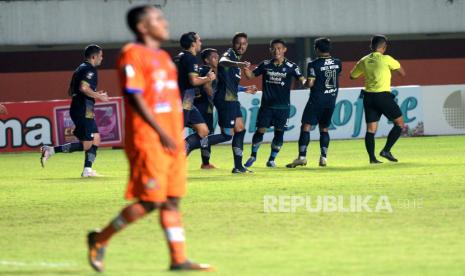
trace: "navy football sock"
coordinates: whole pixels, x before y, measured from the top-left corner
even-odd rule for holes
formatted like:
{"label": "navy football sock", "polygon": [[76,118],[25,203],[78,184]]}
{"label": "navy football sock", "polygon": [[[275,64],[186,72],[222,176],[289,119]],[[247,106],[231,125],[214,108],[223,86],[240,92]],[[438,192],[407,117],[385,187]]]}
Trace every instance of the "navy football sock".
{"label": "navy football sock", "polygon": [[246,131],[244,130],[234,134],[232,142],[232,146],[234,159],[234,164],[235,168],[243,168],[242,164],[243,144],[244,138]]}
{"label": "navy football sock", "polygon": [[390,152],[390,151],[392,147],[396,142],[400,136],[402,131],[402,129],[400,126],[396,125],[395,124],[389,133],[387,139],[386,144],[383,150],[384,151]]}
{"label": "navy football sock", "polygon": [[269,161],[274,161],[280,150],[283,144],[284,132],[283,130],[275,130],[274,135],[274,137],[271,144],[271,153],[269,159]]}
{"label": "navy football sock", "polygon": [[209,163],[211,153],[211,149],[210,144],[208,147],[204,148],[201,149],[201,154],[202,164],[204,165],[208,165]]}
{"label": "navy football sock", "polygon": [[65,153],[70,153],[76,151],[83,151],[83,143],[81,142],[72,142],[74,143],[69,143],[61,145],[54,147],[55,154],[56,153],[62,152]]}
{"label": "navy football sock", "polygon": [[301,130],[298,143],[299,147],[299,157],[301,157],[305,158],[307,154],[307,148],[310,141],[310,132],[308,131],[304,131],[302,128]]}
{"label": "navy football sock", "polygon": [[320,153],[322,157],[326,157],[327,156],[328,146],[329,148],[330,137],[328,132],[320,132]]}
{"label": "navy football sock", "polygon": [[259,133],[261,132],[256,131],[253,136],[252,141],[252,143],[251,156],[256,158],[258,150],[263,140],[264,133]]}
{"label": "navy football sock", "polygon": [[185,138],[186,154],[189,155],[192,150],[197,149],[201,147],[201,138],[197,133],[193,133]]}
{"label": "navy football sock", "polygon": [[93,163],[95,160],[97,155],[97,151],[98,147],[94,145],[92,145],[90,149],[85,152],[85,160],[84,167],[88,167],[91,168]]}

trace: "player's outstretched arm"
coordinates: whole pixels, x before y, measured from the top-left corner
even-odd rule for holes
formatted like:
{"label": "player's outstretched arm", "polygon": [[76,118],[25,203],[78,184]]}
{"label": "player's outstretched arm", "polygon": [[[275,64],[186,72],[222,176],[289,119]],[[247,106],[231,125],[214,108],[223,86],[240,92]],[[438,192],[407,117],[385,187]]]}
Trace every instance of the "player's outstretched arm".
{"label": "player's outstretched arm", "polygon": [[227,57],[224,56],[220,59],[219,64],[220,66],[227,67],[231,67],[246,68],[250,66],[251,65],[250,62],[246,61],[242,62],[236,61],[232,61]]}
{"label": "player's outstretched arm", "polygon": [[196,74],[189,74],[189,82],[194,86],[200,86],[210,82],[216,79],[216,75],[215,74],[211,69],[206,76],[202,77],[201,77]]}
{"label": "player's outstretched arm", "polygon": [[397,74],[397,75],[401,77],[405,77],[406,75],[406,74],[405,70],[401,67],[398,69],[393,71]]}
{"label": "player's outstretched arm", "polygon": [[138,94],[129,93],[124,96],[127,97],[129,103],[136,113],[140,115],[145,122],[150,125],[155,132],[159,135],[160,141],[163,146],[168,152],[173,153],[176,149],[176,145],[173,141],[163,130],[155,120],[152,115],[147,105],[142,97],[142,95]]}
{"label": "player's outstretched arm", "polygon": [[243,71],[247,79],[249,79],[249,80],[254,78],[256,77],[252,70],[248,67],[245,67]]}

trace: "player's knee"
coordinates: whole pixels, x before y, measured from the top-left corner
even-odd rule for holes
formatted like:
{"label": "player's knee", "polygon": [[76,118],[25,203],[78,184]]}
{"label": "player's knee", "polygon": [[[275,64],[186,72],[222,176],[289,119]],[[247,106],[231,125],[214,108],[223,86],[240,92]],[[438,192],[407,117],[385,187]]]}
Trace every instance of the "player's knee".
{"label": "player's knee", "polygon": [[196,130],[198,135],[203,138],[204,137],[208,136],[209,135],[209,131],[208,127],[204,124],[201,124]]}
{"label": "player's knee", "polygon": [[163,204],[162,208],[166,210],[176,210],[180,207],[179,206],[180,199],[176,197],[168,197],[168,199]]}
{"label": "player's knee", "polygon": [[404,125],[404,121],[402,116],[400,116],[400,117],[394,120],[394,124],[402,128],[403,128]]}
{"label": "player's knee", "polygon": [[93,142],[94,141],[84,141],[82,142],[83,144],[83,150],[86,151],[90,150],[91,146],[92,148]]}
{"label": "player's knee", "polygon": [[310,132],[311,128],[311,125],[309,124],[303,124],[301,127],[301,131],[304,132]]}
{"label": "player's knee", "polygon": [[265,134],[266,130],[266,128],[257,128],[256,133],[258,133],[262,135]]}
{"label": "player's knee", "polygon": [[146,212],[149,213],[156,209],[161,207],[161,203],[153,202],[143,201],[141,201],[139,202]]}

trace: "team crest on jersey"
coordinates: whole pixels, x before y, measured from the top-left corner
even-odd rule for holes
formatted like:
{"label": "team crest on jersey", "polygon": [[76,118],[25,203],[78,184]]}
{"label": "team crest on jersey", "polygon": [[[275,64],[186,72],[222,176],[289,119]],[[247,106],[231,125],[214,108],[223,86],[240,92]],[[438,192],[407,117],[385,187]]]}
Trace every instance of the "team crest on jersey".
{"label": "team crest on jersey", "polygon": [[198,72],[199,71],[199,67],[198,64],[194,64],[194,71]]}
{"label": "team crest on jersey", "polygon": [[157,186],[157,182],[156,179],[150,178],[152,179],[148,179],[148,180],[145,184],[146,189],[148,189],[152,190],[156,189],[158,185]]}
{"label": "team crest on jersey", "polygon": [[92,79],[92,78],[94,74],[93,72],[89,72],[86,74],[86,78],[88,79]]}

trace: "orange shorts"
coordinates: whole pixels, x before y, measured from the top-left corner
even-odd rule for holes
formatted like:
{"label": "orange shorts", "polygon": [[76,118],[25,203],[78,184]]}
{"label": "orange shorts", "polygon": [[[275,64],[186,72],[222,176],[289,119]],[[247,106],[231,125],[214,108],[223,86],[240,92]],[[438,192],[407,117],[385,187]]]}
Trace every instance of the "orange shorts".
{"label": "orange shorts", "polygon": [[127,149],[126,154],[128,158],[130,166],[130,176],[129,181],[125,195],[125,199],[132,199],[136,198],[143,201],[158,202],[165,202],[168,197],[182,197],[186,194],[187,164],[186,156],[184,150],[174,155],[167,155],[159,145],[152,148],[142,149]]}

